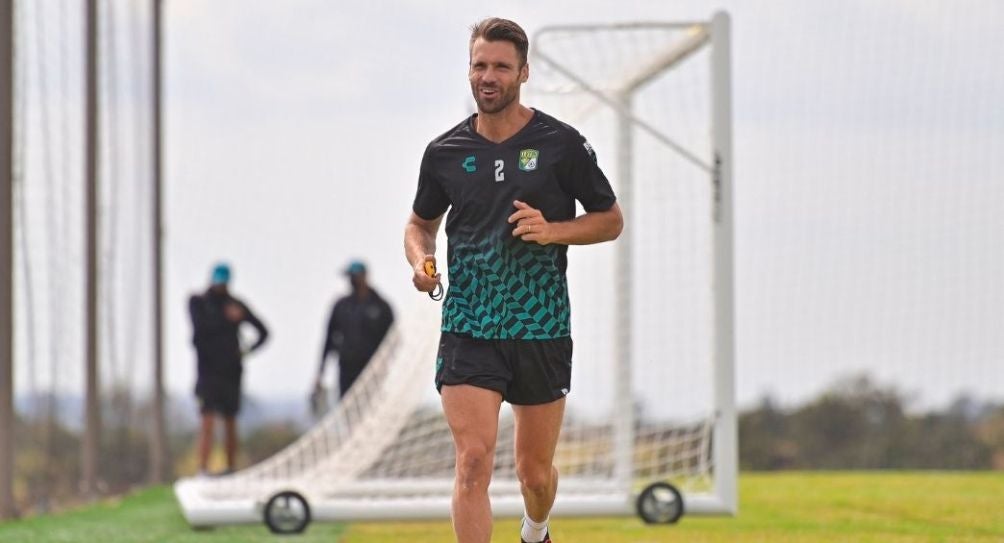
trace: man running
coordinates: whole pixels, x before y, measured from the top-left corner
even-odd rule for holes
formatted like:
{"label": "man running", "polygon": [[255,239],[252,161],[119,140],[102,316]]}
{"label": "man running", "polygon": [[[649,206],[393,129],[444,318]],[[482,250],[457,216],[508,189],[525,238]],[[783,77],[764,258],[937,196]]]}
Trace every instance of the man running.
{"label": "man running", "polygon": [[[593,149],[575,129],[538,110],[520,104],[520,89],[529,77],[528,40],[522,28],[508,19],[488,18],[473,25],[469,46],[469,80],[478,111],[430,143],[423,157],[413,210],[405,230],[405,252],[413,271],[413,283],[418,291],[433,292],[441,276],[427,273],[426,266],[435,264],[435,237],[446,210],[449,285],[443,307],[441,340],[436,365],[436,384],[455,443],[456,475],[451,514],[458,543],[487,543],[491,540],[492,520],[488,489],[492,474],[501,401],[511,403],[515,419],[515,460],[525,506],[521,537],[523,543],[550,542],[548,522],[559,479],[553,460],[571,380],[570,310],[565,272],[567,246],[597,243],[617,239],[624,223],[610,184],[598,166]],[[576,216],[575,201],[579,201],[586,213]]]}

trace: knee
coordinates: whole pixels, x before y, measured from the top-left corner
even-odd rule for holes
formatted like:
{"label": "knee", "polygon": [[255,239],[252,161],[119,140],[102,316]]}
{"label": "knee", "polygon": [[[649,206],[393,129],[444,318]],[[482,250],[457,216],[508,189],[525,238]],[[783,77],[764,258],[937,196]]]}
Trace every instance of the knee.
{"label": "knee", "polygon": [[535,494],[544,493],[548,491],[553,483],[553,469],[551,465],[537,465],[524,462],[517,465],[517,477],[520,483],[521,487]]}
{"label": "knee", "polygon": [[458,451],[456,464],[457,482],[459,488],[465,491],[473,491],[486,489],[490,480],[493,467],[493,453],[489,448],[478,446],[476,447],[467,447]]}

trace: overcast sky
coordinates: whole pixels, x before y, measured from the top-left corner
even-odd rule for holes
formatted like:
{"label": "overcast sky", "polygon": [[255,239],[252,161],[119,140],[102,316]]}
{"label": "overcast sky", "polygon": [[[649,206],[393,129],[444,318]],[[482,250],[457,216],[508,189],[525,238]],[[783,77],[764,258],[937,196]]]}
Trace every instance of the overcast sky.
{"label": "overcast sky", "polygon": [[372,280],[401,313],[426,300],[410,291],[410,271],[402,257],[401,238],[425,144],[471,111],[466,72],[468,26],[486,14],[513,18],[531,33],[545,23],[707,19],[719,6],[732,13],[733,33],[738,396],[747,405],[766,392],[791,402],[809,397],[839,376],[865,370],[930,402],[944,402],[962,390],[1004,400],[1004,301],[1002,241],[1004,233],[1004,71],[1000,70],[1004,6],[995,2],[850,1],[846,2],[381,2],[363,3],[169,0],[166,4],[167,331],[168,385],[174,392],[189,393],[194,369],[184,299],[205,285],[212,262],[223,258],[234,264],[234,289],[270,326],[275,334],[266,352],[248,361],[247,388],[252,395],[302,395],[313,380],[329,304],[348,287],[339,272],[351,257],[368,261]]}
{"label": "overcast sky", "polygon": [[[313,381],[330,304],[348,288],[340,272],[353,257],[369,262],[372,281],[402,317],[432,302],[412,290],[400,242],[425,144],[473,111],[466,76],[468,25],[489,14],[513,18],[532,34],[545,25],[580,22],[706,20],[719,8],[732,16],[737,396],[747,406],[766,393],[790,403],[806,400],[842,376],[866,371],[926,405],[942,405],[963,391],[1004,402],[1004,255],[1004,70],[1000,69],[1004,4],[993,1],[849,0],[845,1],[455,2],[412,1],[347,3],[323,1],[167,0],[165,4],[166,331],[167,383],[172,395],[191,395],[195,367],[185,301],[205,288],[212,263],[224,259],[234,265],[234,288],[274,332],[267,349],[247,361],[246,390],[258,398],[302,398]],[[80,216],[80,125],[79,10],[69,3],[19,3],[22,167],[33,294],[18,270],[18,387],[34,390],[56,382],[73,391],[82,390],[79,315],[82,260],[74,225]],[[121,51],[117,66],[106,58],[102,69],[119,77],[117,96],[105,87],[104,99],[121,105],[102,119],[121,128],[117,139],[107,138],[102,165],[108,209],[117,209],[117,257],[141,245],[147,198],[129,176],[143,177],[142,160],[128,157],[134,118],[128,76],[144,73],[129,57],[142,58],[143,14],[118,1],[101,43]],[[104,285],[122,321],[141,321],[146,273],[142,249],[116,266]],[[695,370],[678,352],[671,362],[635,374],[636,390],[642,398],[676,394]],[[589,401],[604,379],[598,333],[579,327],[575,393]],[[148,375],[143,323],[103,337],[122,345],[104,371]],[[688,313],[638,311],[667,349],[697,342]],[[603,297],[588,290],[596,280],[572,277],[575,316],[602,312]],[[599,134],[587,134],[616,187],[615,149]],[[611,247],[571,249],[572,266],[612,256]],[[638,257],[686,267],[671,250],[649,245]],[[702,290],[668,273],[679,285],[678,300],[699,297]],[[650,300],[658,274],[634,287],[642,302]],[[671,198],[664,209],[669,222],[688,204]],[[531,65],[531,86],[542,78],[541,65]],[[31,305],[37,330],[25,326]],[[668,103],[678,106],[687,99],[671,93]],[[666,130],[681,126],[678,110]],[[687,233],[666,243],[688,244]]]}

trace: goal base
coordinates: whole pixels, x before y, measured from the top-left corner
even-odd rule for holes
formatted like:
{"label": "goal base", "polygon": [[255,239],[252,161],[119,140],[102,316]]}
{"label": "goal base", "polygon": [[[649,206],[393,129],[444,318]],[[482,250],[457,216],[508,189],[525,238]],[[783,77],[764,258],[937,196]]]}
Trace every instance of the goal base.
{"label": "goal base", "polygon": [[[270,492],[251,493],[240,499],[206,499],[201,492],[201,487],[210,481],[198,478],[184,478],[175,483],[174,490],[186,521],[194,528],[236,524],[253,524],[263,522],[265,504],[274,494],[288,489],[303,495],[309,504],[313,520],[334,522],[389,520],[449,519],[450,495],[403,497],[399,496],[377,497],[348,496],[326,497],[322,494],[309,492],[294,483]],[[551,513],[559,517],[600,516],[634,516],[636,512],[634,493],[612,492],[598,493],[559,493]],[[682,494],[687,515],[730,515],[735,514],[722,499],[707,493]],[[492,497],[493,515],[497,518],[522,517],[524,509],[522,498],[517,494]]]}

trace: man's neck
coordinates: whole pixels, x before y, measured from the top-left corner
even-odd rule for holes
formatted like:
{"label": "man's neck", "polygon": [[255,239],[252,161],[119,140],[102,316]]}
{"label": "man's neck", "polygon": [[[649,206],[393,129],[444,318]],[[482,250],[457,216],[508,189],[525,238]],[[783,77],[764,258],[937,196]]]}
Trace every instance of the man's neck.
{"label": "man's neck", "polygon": [[497,143],[507,140],[518,132],[529,122],[533,115],[534,111],[514,101],[512,105],[499,112],[490,114],[479,112],[475,120],[475,130],[482,136],[490,141]]}
{"label": "man's neck", "polygon": [[371,290],[366,286],[361,286],[354,290],[353,293],[354,298],[359,301],[364,301],[369,297]]}
{"label": "man's neck", "polygon": [[223,297],[228,295],[228,290],[226,287],[212,286],[206,291],[211,295]]}

